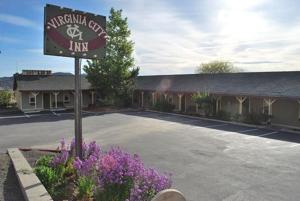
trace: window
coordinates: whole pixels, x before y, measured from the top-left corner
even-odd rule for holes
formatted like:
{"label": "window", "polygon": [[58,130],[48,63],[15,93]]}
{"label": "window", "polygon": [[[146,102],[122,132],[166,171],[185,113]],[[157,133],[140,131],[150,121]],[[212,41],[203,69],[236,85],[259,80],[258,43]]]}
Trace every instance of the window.
{"label": "window", "polygon": [[63,102],[66,103],[70,103],[70,94],[64,94],[63,98]]}
{"label": "window", "polygon": [[30,94],[29,97],[29,104],[33,106],[35,105],[36,99],[35,101],[36,97],[34,95]]}

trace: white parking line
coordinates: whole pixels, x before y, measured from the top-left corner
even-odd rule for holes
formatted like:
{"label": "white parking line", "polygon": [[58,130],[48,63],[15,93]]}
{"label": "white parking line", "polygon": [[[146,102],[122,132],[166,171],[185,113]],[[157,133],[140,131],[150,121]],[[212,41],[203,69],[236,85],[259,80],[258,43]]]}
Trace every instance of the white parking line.
{"label": "white parking line", "polygon": [[28,118],[30,118],[30,114],[29,116],[28,114],[24,113],[24,116]]}
{"label": "white parking line", "polygon": [[22,115],[17,115],[19,116],[8,116],[0,117],[0,119],[6,119],[19,118],[24,118],[24,115],[20,116]]}
{"label": "white parking line", "polygon": [[251,132],[252,131],[256,131],[260,129],[249,129],[247,130],[238,131],[236,132],[242,133]]}
{"label": "white parking line", "polygon": [[260,135],[247,137],[246,139],[249,139],[258,137],[262,137],[270,135],[276,134],[279,132],[273,131],[275,132],[271,132],[263,134]]}
{"label": "white parking line", "polygon": [[218,125],[204,126],[202,127],[211,128],[212,128],[224,126],[229,125],[227,124],[218,124]]}
{"label": "white parking line", "polygon": [[53,111],[52,112],[55,116],[59,116],[61,115]]}

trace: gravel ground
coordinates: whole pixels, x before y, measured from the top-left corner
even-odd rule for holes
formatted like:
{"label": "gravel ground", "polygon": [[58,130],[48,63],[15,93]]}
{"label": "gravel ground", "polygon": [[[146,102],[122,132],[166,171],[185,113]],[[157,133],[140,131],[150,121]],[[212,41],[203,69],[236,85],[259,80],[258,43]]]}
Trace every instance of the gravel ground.
{"label": "gravel ground", "polygon": [[16,176],[14,170],[13,166],[8,155],[6,154],[0,154],[0,201],[25,201],[22,194],[20,187],[19,189],[19,184]]}

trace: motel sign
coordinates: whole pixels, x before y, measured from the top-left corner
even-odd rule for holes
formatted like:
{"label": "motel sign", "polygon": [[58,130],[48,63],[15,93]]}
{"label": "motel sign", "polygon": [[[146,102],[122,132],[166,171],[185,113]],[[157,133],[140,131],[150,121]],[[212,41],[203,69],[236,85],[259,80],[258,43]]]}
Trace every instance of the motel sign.
{"label": "motel sign", "polygon": [[103,57],[105,53],[106,37],[106,31],[105,33],[106,26],[106,20],[105,16],[102,16],[84,12],[47,4],[45,8],[44,26],[44,54],[48,55],[52,55],[83,58],[90,59],[97,59]]}
{"label": "motel sign", "polygon": [[44,55],[52,55],[70,57],[74,58],[75,73],[74,86],[75,91],[74,95],[75,99],[74,111],[75,115],[75,148],[76,156],[82,158],[82,114],[81,107],[82,103],[81,96],[81,67],[80,60],[81,58],[88,59],[99,59],[105,56],[106,34],[106,18],[103,16],[84,12],[47,4],[44,9]]}

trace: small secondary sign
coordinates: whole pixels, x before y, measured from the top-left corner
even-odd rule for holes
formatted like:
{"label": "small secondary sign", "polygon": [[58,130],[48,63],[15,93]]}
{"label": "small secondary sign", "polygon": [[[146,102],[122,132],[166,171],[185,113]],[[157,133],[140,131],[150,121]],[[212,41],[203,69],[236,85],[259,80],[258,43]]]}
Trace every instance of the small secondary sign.
{"label": "small secondary sign", "polygon": [[105,16],[95,15],[95,14],[74,10],[68,8],[64,8],[57,6],[48,4],[45,6],[44,27],[44,54],[49,55],[53,55],[71,57],[91,59],[97,59],[105,56],[106,34],[106,20]]}

